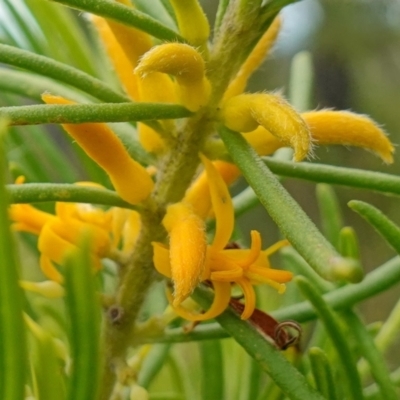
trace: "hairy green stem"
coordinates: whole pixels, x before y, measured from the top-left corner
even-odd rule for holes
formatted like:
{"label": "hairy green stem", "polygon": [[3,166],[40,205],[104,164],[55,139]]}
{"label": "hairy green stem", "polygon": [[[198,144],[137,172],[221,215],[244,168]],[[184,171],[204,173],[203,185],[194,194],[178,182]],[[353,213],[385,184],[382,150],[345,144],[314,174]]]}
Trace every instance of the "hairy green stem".
{"label": "hairy green stem", "polygon": [[130,209],[138,209],[138,207],[130,204],[121,199],[116,192],[107,189],[103,189],[96,187],[87,187],[74,184],[29,183],[24,184],[12,184],[6,186],[10,199],[10,203],[18,204],[25,203],[54,202],[54,201],[63,202],[68,202],[87,203],[111,206]]}
{"label": "hairy green stem", "polygon": [[352,187],[373,190],[384,193],[400,195],[400,178],[395,175],[391,175],[379,172],[325,165],[305,162],[297,163],[277,160],[270,157],[264,157],[263,160],[270,170],[276,174],[282,176],[301,179],[321,183],[335,184]]}
{"label": "hairy green stem", "polygon": [[193,114],[185,108],[179,105],[156,103],[130,103],[104,104],[80,104],[58,105],[36,105],[13,107],[4,107],[0,108],[0,117],[4,116],[10,121],[10,125],[24,125],[47,124],[51,123],[60,124],[76,124],[85,123],[116,122],[144,121],[151,120],[184,118]]}
{"label": "hairy green stem", "polygon": [[107,18],[114,20],[121,23],[141,30],[157,38],[168,41],[183,42],[185,41],[179,34],[168,28],[153,18],[146,14],[120,3],[109,0],[50,0],[54,2],[60,3],[79,10],[85,11]]}
{"label": "hairy green stem", "polygon": [[129,97],[117,92],[111,87],[100,80],[90,75],[70,66],[41,55],[34,54],[28,51],[4,44],[0,44],[0,62],[37,73],[44,76],[52,78],[65,83],[71,86],[79,89],[104,102],[113,102],[117,103],[130,101]]}

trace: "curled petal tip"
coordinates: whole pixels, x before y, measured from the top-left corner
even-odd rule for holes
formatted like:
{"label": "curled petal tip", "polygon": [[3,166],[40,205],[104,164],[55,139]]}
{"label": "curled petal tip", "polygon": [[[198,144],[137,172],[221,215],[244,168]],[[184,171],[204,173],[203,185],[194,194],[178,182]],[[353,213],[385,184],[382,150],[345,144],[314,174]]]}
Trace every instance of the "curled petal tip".
{"label": "curled petal tip", "polygon": [[196,111],[201,107],[206,105],[211,91],[211,87],[209,82],[205,76],[205,66],[204,61],[200,53],[195,49],[187,44],[177,43],[168,43],[154,47],[143,56],[138,66],[135,70],[136,74],[143,78],[150,74],[159,72],[171,75],[175,77],[177,85],[178,96],[182,105],[192,111]]}
{"label": "curled petal tip", "polygon": [[312,136],[316,144],[325,145],[332,145],[336,144],[360,147],[371,151],[377,154],[381,159],[387,163],[392,163],[393,159],[394,147],[382,129],[371,119],[365,115],[361,115],[347,111],[341,111],[323,110],[304,113],[301,115],[309,127]]}
{"label": "curled petal tip", "polygon": [[266,93],[260,94],[244,94],[233,97],[225,102],[222,107],[221,116],[226,126],[231,129],[240,132],[249,132],[255,130],[258,126],[262,126],[281,141],[283,145],[291,146],[294,150],[294,157],[295,161],[300,161],[309,155],[312,151],[312,138],[308,127],[299,114],[280,96],[276,94]]}

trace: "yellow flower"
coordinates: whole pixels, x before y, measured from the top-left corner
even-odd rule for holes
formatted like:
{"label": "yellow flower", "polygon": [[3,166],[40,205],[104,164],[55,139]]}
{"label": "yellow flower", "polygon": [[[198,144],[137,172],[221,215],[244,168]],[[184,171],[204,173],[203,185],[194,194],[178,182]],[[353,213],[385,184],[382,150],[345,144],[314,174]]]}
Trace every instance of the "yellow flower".
{"label": "yellow flower", "polygon": [[[88,234],[91,239],[90,259],[92,265],[97,272],[101,267],[101,258],[112,257],[120,251],[120,256],[128,255],[132,250],[139,232],[140,224],[140,219],[137,211],[112,208],[107,211],[86,204],[57,202],[56,206],[55,215],[41,211],[28,204],[12,204],[9,211],[10,218],[13,223],[12,228],[16,231],[22,231],[32,233],[38,236],[38,249],[40,253],[40,266],[43,273],[47,278],[61,284],[64,278],[55,265],[61,265],[67,253],[78,250],[83,235]],[[27,283],[21,286],[35,292],[35,287]],[[94,184],[87,182],[78,184],[94,186]],[[40,286],[36,291],[43,290]],[[122,241],[121,250],[118,249]]]}
{"label": "yellow flower", "polygon": [[[206,171],[212,206],[216,221],[216,229],[214,238],[211,244],[207,245],[205,231],[204,217],[200,218],[193,206],[187,201],[187,197],[181,202],[169,207],[163,223],[169,234],[169,248],[161,243],[154,242],[154,264],[160,273],[172,279],[174,283],[174,292],[170,299],[173,307],[177,314],[188,320],[199,321],[214,318],[224,311],[228,305],[231,298],[231,284],[238,284],[243,292],[245,299],[245,306],[242,316],[243,320],[249,318],[255,309],[255,293],[253,285],[265,283],[275,288],[281,293],[285,290],[285,283],[292,279],[292,272],[271,269],[268,256],[289,243],[284,239],[265,251],[261,249],[261,238],[259,232],[251,231],[252,244],[250,249],[243,249],[229,248],[229,242],[234,226],[234,212],[230,194],[224,181],[213,164],[203,156],[200,156]],[[187,298],[200,281],[211,281],[215,294],[213,305],[203,314],[193,313],[181,305],[182,301]],[[204,185],[196,185],[200,194],[204,189]],[[189,197],[193,196],[192,191]]]}
{"label": "yellow flower", "polygon": [[[124,200],[132,204],[137,204],[145,200],[149,196],[154,185],[150,176],[142,165],[132,159],[122,143],[119,139],[106,124],[96,123],[87,123],[83,124],[67,124],[63,125],[64,129],[69,133],[87,154],[91,158],[106,171],[115,189]],[[73,102],[58,96],[54,96],[47,94],[43,94],[42,99],[48,104],[72,104]]]}

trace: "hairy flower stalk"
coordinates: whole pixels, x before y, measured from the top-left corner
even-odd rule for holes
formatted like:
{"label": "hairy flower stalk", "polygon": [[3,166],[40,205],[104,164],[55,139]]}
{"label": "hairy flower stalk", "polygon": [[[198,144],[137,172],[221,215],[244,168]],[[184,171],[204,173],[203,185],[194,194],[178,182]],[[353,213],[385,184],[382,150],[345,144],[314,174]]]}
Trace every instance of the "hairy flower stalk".
{"label": "hairy flower stalk", "polygon": [[[185,120],[163,120],[151,125],[138,124],[139,139],[144,149],[153,155],[154,164],[147,169],[132,158],[120,140],[106,124],[95,123],[62,125],[68,134],[107,174],[113,187],[123,200],[139,207],[137,212],[113,208],[106,211],[86,205],[57,203],[55,215],[46,213],[27,205],[13,205],[9,211],[15,229],[37,234],[41,268],[48,279],[62,286],[63,276],[59,268],[66,255],[80,245],[80,237],[88,232],[91,238],[90,257],[94,272],[102,269],[102,258],[112,258],[118,266],[116,293],[106,303],[104,323],[104,369],[101,399],[108,400],[127,363],[126,356],[142,305],[154,281],[163,276],[172,281],[174,289],[168,292],[168,298],[176,314],[187,320],[200,321],[215,318],[229,306],[232,286],[239,287],[244,296],[242,319],[250,318],[256,307],[255,285],[267,284],[283,294],[287,282],[292,279],[292,273],[271,268],[268,256],[289,244],[285,239],[262,251],[260,233],[252,230],[250,249],[231,249],[230,242],[234,226],[234,212],[228,187],[241,173],[235,165],[218,160],[210,161],[207,152],[209,143],[217,140],[218,125],[223,125],[242,134],[260,155],[269,155],[282,146],[293,147],[295,162],[311,156],[314,145],[338,144],[359,146],[374,152],[387,162],[392,162],[393,146],[380,128],[371,119],[348,112],[316,111],[299,114],[281,95],[274,93],[244,93],[249,78],[273,46],[279,33],[281,21],[262,7],[249,2],[231,1],[221,27],[210,42],[210,26],[197,0],[171,0],[180,34],[188,43],[160,43],[144,32],[98,16],[91,18],[123,88],[133,102],[178,103],[193,112],[193,116]],[[201,281],[212,287],[215,294],[213,302],[208,310],[187,307],[185,301]],[[46,104],[71,104],[69,100],[52,93],[42,95]],[[215,233],[211,242],[206,239],[206,220],[214,217],[216,224]],[[27,283],[21,282],[27,290],[45,290]],[[130,1],[118,1],[129,8]]]}

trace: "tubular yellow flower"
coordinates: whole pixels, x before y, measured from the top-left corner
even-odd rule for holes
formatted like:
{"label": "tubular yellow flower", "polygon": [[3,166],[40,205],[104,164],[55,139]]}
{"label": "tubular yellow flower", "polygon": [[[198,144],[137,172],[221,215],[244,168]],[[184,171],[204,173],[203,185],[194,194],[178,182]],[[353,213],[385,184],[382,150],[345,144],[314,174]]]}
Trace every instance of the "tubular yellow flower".
{"label": "tubular yellow flower", "polygon": [[135,66],[131,62],[124,52],[105,19],[94,15],[92,15],[91,20],[97,31],[108,55],[118,76],[119,79],[128,95],[133,99],[137,101],[139,100],[139,87],[137,77],[134,75],[133,70]]}
{"label": "tubular yellow flower", "polygon": [[[334,145],[357,146],[373,152],[378,155],[381,159],[387,163],[393,162],[393,156],[394,148],[390,141],[381,128],[371,119],[365,116],[346,111],[330,111],[317,111],[302,113],[301,115],[308,126],[310,130],[313,143],[320,145]],[[259,127],[255,130],[243,135],[256,151],[260,155],[270,155],[278,149],[285,146],[285,144],[263,127]]]}
{"label": "tubular yellow flower", "polygon": [[[203,171],[186,192],[183,201],[192,205],[193,209],[202,219],[206,219],[209,215],[212,207],[208,179],[206,171]],[[240,175],[240,171],[236,165],[222,161],[215,161],[213,164],[218,173],[222,178],[224,182],[228,185],[232,184]]]}
{"label": "tubular yellow flower", "polygon": [[[144,32],[134,28],[129,27],[112,20],[106,20],[116,39],[122,48],[127,57],[130,61],[133,66],[136,66],[140,57],[151,48],[153,44],[150,36]],[[132,3],[128,0],[116,0],[121,4],[130,8],[132,7]]]}
{"label": "tubular yellow flower", "polygon": [[197,0],[169,0],[175,12],[180,33],[188,42],[194,46],[204,46],[208,39],[210,33],[210,29],[208,21],[202,9]]}
{"label": "tubular yellow flower", "polygon": [[10,219],[15,222],[12,224],[12,228],[16,231],[20,231],[27,232],[39,235],[43,227],[46,223],[54,218],[54,216],[50,214],[43,211],[37,209],[29,204],[12,204],[9,209],[9,213]]}
{"label": "tubular yellow flower", "polygon": [[370,150],[378,155],[387,163],[392,163],[394,148],[390,141],[380,127],[371,119],[365,115],[361,115],[346,111],[340,111],[322,110],[319,111],[303,113],[302,116],[309,127],[313,138],[317,144],[325,145],[338,144],[361,147]]}
{"label": "tubular yellow flower", "polygon": [[238,132],[249,132],[254,130],[260,125],[264,127],[286,145],[291,146],[294,150],[294,160],[299,161],[305,158],[312,150],[311,134],[306,124],[299,114],[280,96],[276,94],[264,93],[260,94],[244,94],[233,97],[223,103],[221,111],[221,117],[227,127]]}
{"label": "tubular yellow flower", "polygon": [[199,282],[204,270],[204,265],[206,249],[206,240],[204,223],[193,211],[189,205],[182,203],[177,203],[168,207],[167,213],[162,223],[168,231],[171,249],[169,253],[171,269],[171,275],[174,282],[174,296],[173,305],[177,307],[184,299],[188,297]]}
{"label": "tubular yellow flower", "polygon": [[[124,200],[132,204],[137,204],[146,199],[152,191],[154,185],[152,180],[145,168],[131,158],[122,143],[119,139],[106,124],[96,123],[86,123],[84,124],[67,124],[63,125],[64,129],[71,135],[88,155],[107,172],[115,189]],[[42,97],[47,104],[72,104],[74,103],[61,97],[44,94]]]}
{"label": "tubular yellow flower", "polygon": [[[202,274],[199,280],[203,281],[211,280],[215,293],[214,299],[210,309],[203,314],[194,313],[187,309],[176,300],[176,296],[169,298],[177,314],[188,320],[199,321],[213,318],[219,315],[227,306],[230,300],[231,284],[234,283],[240,286],[245,297],[245,305],[242,315],[243,320],[249,318],[255,309],[255,294],[253,284],[265,283],[277,289],[281,294],[284,290],[284,283],[290,281],[293,275],[289,272],[271,269],[267,257],[283,246],[288,245],[287,241],[281,241],[269,249],[262,251],[260,233],[252,231],[252,243],[251,248],[247,250],[227,248],[233,229],[234,218],[232,202],[226,185],[211,161],[201,156],[207,175],[212,205],[216,220],[216,230],[213,242],[204,249],[203,240],[195,239],[193,232],[180,235],[180,240],[175,242],[170,241],[169,249],[161,243],[153,243],[154,253],[153,260],[157,270],[162,274],[172,279],[176,288],[177,283],[174,269],[184,270],[182,266],[186,259],[193,265],[192,255],[181,250],[182,247],[186,249],[188,245],[192,248],[196,248],[195,240],[200,244],[204,255],[200,257],[205,260]],[[166,225],[168,231],[171,232],[180,225],[181,219],[174,216],[170,216]],[[179,203],[175,205],[178,210],[182,209],[193,211],[186,203]],[[170,255],[177,251],[183,259],[177,259]],[[204,190],[204,185],[199,185],[200,191]],[[194,286],[190,287],[189,295]]]}
{"label": "tubular yellow flower", "polygon": [[246,60],[243,64],[233,80],[228,87],[223,98],[227,99],[240,94],[245,90],[248,80],[254,71],[259,67],[274,45],[280,31],[281,25],[281,19],[278,15],[254,48]]}
{"label": "tubular yellow flower", "polygon": [[179,43],[169,43],[156,46],[143,56],[139,64],[135,70],[136,74],[143,78],[153,73],[160,72],[174,76],[176,80],[177,84],[178,97],[182,105],[192,111],[196,111],[207,103],[210,93],[210,84],[205,75],[205,65],[202,56],[192,47],[188,45]]}

